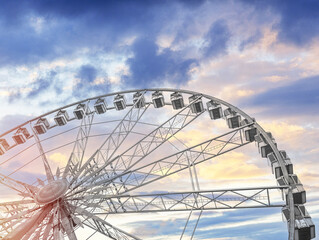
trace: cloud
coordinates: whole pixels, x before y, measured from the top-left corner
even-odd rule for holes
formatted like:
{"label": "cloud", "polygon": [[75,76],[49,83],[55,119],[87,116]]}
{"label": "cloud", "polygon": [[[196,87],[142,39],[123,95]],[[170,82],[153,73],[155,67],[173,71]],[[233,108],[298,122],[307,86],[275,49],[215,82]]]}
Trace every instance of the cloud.
{"label": "cloud", "polygon": [[263,36],[261,32],[259,31],[258,31],[246,39],[241,42],[239,46],[239,50],[242,51],[246,48],[251,46],[253,45],[260,40]]}
{"label": "cloud", "polygon": [[319,129],[315,127],[311,126],[310,121],[306,120],[297,124],[296,123],[296,118],[292,118],[290,122],[286,120],[280,121],[258,121],[261,126],[267,131],[271,132],[276,140],[277,143],[280,150],[286,150],[287,154],[292,160],[293,164],[304,164],[300,169],[298,166],[298,172],[306,172],[311,173],[316,161],[319,150],[317,146],[312,144],[319,141]]}
{"label": "cloud", "polygon": [[[273,228],[271,234],[273,234],[276,239],[278,236],[282,236],[284,238],[286,235],[282,228],[283,223],[281,218],[279,213],[272,214],[267,216],[259,214],[266,211],[260,210],[258,215],[256,210],[250,210],[254,212],[250,214],[257,216],[254,218],[250,218],[249,210],[245,210],[246,214],[236,217],[230,218],[229,221],[222,220],[221,222],[216,222],[216,224],[212,224],[205,227],[201,229],[204,231],[210,231],[213,229],[217,232],[224,229],[232,229],[232,231],[223,231],[229,235],[233,236],[237,233],[239,237],[243,232],[241,231],[247,232],[243,236],[252,237],[247,239],[257,239],[255,238],[257,235],[259,240],[263,236],[258,236],[263,230],[255,225],[263,226],[263,229],[268,228],[267,232],[269,233],[269,229]],[[268,239],[269,235],[264,239]],[[240,210],[238,213],[242,212]],[[243,227],[245,227],[243,231]],[[238,230],[235,228],[239,228]],[[250,229],[251,231],[247,230]]]}
{"label": "cloud", "polygon": [[297,45],[304,45],[310,42],[314,38],[318,36],[319,32],[319,28],[318,24],[313,24],[319,22],[319,14],[318,16],[319,8],[319,2],[311,0],[303,1],[305,0],[298,0],[291,4],[290,2],[280,1],[273,1],[273,8],[281,13],[281,20],[278,26],[279,30],[279,36],[280,40],[293,42]]}
{"label": "cloud", "polygon": [[292,2],[288,1],[279,1],[275,0],[263,1],[253,1],[241,0],[248,4],[252,4],[255,8],[257,12],[263,14],[268,12],[264,9],[269,9],[274,13],[279,15],[280,19],[278,23],[273,26],[278,30],[278,39],[283,42],[292,43],[299,46],[304,46],[310,43],[313,39],[318,37],[319,33],[319,28],[318,24],[314,24],[319,21],[319,2],[315,0],[296,0]]}
{"label": "cloud", "polygon": [[[47,72],[43,74],[44,75],[36,78],[37,79],[23,80],[26,82],[20,82],[22,83],[15,87],[9,87],[4,96],[5,97],[6,97],[9,104],[13,104],[15,101],[23,99],[37,99],[39,96],[49,92],[51,89],[55,89],[56,94],[57,94],[61,93],[61,89],[59,86],[58,80],[56,77],[58,73],[54,70],[51,70]],[[33,81],[30,84],[29,81]]]}
{"label": "cloud", "polygon": [[[180,3],[184,6],[192,8],[199,6],[206,1],[202,0],[198,1],[192,0],[184,1],[186,0],[172,1],[166,0],[159,2],[155,1],[143,1],[133,2],[128,0],[124,1],[100,1],[96,0],[92,1],[80,1],[70,0],[67,4],[63,1],[52,1],[49,0],[45,1],[34,1],[26,3],[22,6],[25,8],[18,8],[17,12],[20,14],[24,14],[28,12],[28,11],[36,13],[47,16],[52,16],[69,18],[73,18],[89,14],[93,12],[100,16],[110,20],[117,21],[128,21],[124,17],[128,18],[134,22],[130,23],[133,25],[135,21],[142,21],[146,10],[152,8],[156,8],[169,5],[175,2]],[[7,9],[13,9],[14,5],[7,4]],[[10,18],[9,14],[5,17]]]}
{"label": "cloud", "polygon": [[54,83],[54,79],[57,74],[57,72],[52,70],[52,71],[49,72],[46,77],[41,78],[37,79],[37,81],[32,84],[32,89],[27,95],[28,98],[34,98],[50,88]]}
{"label": "cloud", "polygon": [[184,59],[180,52],[174,51],[167,48],[160,53],[158,52],[159,48],[156,43],[149,39],[142,38],[135,41],[132,47],[133,57],[126,59],[130,70],[130,75],[125,75],[123,79],[126,85],[137,87],[143,87],[158,86],[162,85],[165,80],[179,86],[187,83],[190,78],[190,71],[192,67],[197,65],[197,59]]}
{"label": "cloud", "polygon": [[15,127],[31,119],[33,117],[31,116],[24,115],[18,114],[14,114],[16,115],[7,115],[3,116],[0,120],[0,133],[3,133],[9,130],[10,129]]}
{"label": "cloud", "polygon": [[58,164],[64,166],[66,166],[68,159],[68,158],[65,154],[58,152],[56,152],[54,153],[50,155],[49,154],[49,159]]}
{"label": "cloud", "polygon": [[231,34],[225,20],[217,20],[219,21],[214,22],[211,26],[205,37],[205,45],[202,49],[204,56],[209,57],[217,57],[227,53],[227,46],[229,39],[230,41]]}
{"label": "cloud", "polygon": [[60,55],[56,51],[57,38],[53,36],[53,32],[46,31],[42,34],[37,34],[34,29],[27,25],[23,24],[19,26],[15,26],[10,29],[9,26],[4,26],[0,21],[0,38],[2,39],[0,47],[0,66],[14,65],[33,64],[45,59],[49,60],[56,56]]}
{"label": "cloud", "polygon": [[81,66],[75,76],[76,78],[75,85],[74,85],[72,90],[73,92],[73,96],[80,97],[82,98],[87,97],[101,93],[104,93],[108,91],[110,86],[109,83],[107,76],[102,76],[102,77],[98,79],[98,77],[100,73],[98,69],[92,65],[88,64],[86,64]]}
{"label": "cloud", "polygon": [[[182,141],[187,145],[189,146],[193,146],[199,143],[203,142],[208,139],[211,139],[208,137],[211,137],[211,133],[207,132],[200,131],[199,129],[190,129],[192,130],[178,132],[175,136],[177,138]],[[174,137],[173,141],[175,142],[177,141]],[[199,123],[198,125],[200,125]]]}
{"label": "cloud", "polygon": [[[275,239],[279,238],[283,239],[287,236],[286,223],[282,221],[280,211],[280,209],[269,208],[265,209],[242,209],[222,211],[217,210],[213,211],[203,211],[197,227],[195,235],[196,239],[224,240],[239,239],[246,239],[244,240],[256,239],[267,240],[270,236]],[[138,236],[144,236],[144,234],[152,234],[148,238],[156,240],[169,238],[178,239],[183,231],[189,212],[169,213],[164,213],[151,214],[137,215],[125,215],[119,216],[116,222],[111,222],[112,224],[116,224],[117,226],[129,221],[129,224],[124,225],[122,228],[128,230],[127,226],[131,226],[133,233]],[[184,237],[191,237],[193,230],[198,218],[199,211],[193,211],[185,232]],[[142,228],[142,226],[147,226],[147,231],[138,232],[134,230]],[[226,227],[228,231],[224,231]],[[140,219],[140,221],[135,220]]]}
{"label": "cloud", "polygon": [[12,103],[17,100],[21,98],[21,93],[20,89],[17,89],[9,91],[8,100],[9,103]]}
{"label": "cloud", "polygon": [[81,88],[86,87],[86,84],[92,84],[96,78],[97,76],[97,69],[91,65],[82,65],[79,71],[76,76],[77,77],[81,80],[80,81],[77,85],[78,88]]}
{"label": "cloud", "polygon": [[44,60],[51,60],[61,57],[69,57],[73,54],[84,49],[94,52],[98,51],[103,52],[114,51],[125,38],[137,35],[142,36],[156,36],[161,29],[167,24],[168,20],[176,18],[175,14],[177,8],[194,8],[201,5],[203,1],[140,1],[136,2],[128,1],[68,1],[68,3],[61,1],[52,2],[50,1],[31,1],[22,3],[14,1],[4,4],[0,10],[0,38],[2,39],[0,49],[0,66],[32,64],[36,64]]}
{"label": "cloud", "polygon": [[315,76],[306,78],[295,81],[288,85],[276,88],[271,88],[262,93],[259,94],[245,100],[246,104],[248,105],[261,106],[266,108],[265,112],[271,114],[275,113],[281,115],[292,115],[298,113],[298,115],[304,114],[317,115],[319,114],[319,76]]}
{"label": "cloud", "polygon": [[[265,129],[272,131],[281,149],[286,149],[294,164],[296,172],[311,194],[317,194],[313,182],[318,182],[315,159],[318,154],[317,139],[318,80],[303,77],[318,74],[317,45],[315,41],[318,35],[317,3],[313,1],[298,1],[294,4],[282,1],[249,1],[255,8],[232,1],[99,1],[27,1],[19,2],[14,0],[3,3],[0,9],[0,82],[4,80],[2,98],[12,103],[3,105],[0,127],[4,131],[42,113],[78,99],[121,88],[175,85],[213,94],[246,109],[257,110],[257,119],[274,118],[278,114],[283,114],[285,122],[274,121],[260,122]],[[288,238],[285,223],[271,225],[266,212],[260,213],[259,209],[224,213],[218,218],[204,211],[195,236],[200,239],[251,239]],[[258,152],[242,149],[243,153],[230,153],[197,166],[202,190],[230,186],[234,187],[264,184],[270,178],[275,183],[268,167],[266,171],[262,167],[266,162],[254,158]],[[175,235],[182,232],[188,213],[171,214],[173,220],[169,220],[168,213],[163,213],[160,220],[157,215],[116,216],[123,228],[133,233],[148,225],[148,235],[165,234],[151,239],[179,238]],[[192,189],[187,170],[144,187],[143,191]],[[205,126],[200,126],[197,121],[192,129],[179,135],[189,146],[206,138],[205,133],[215,136],[215,129],[222,129],[226,122],[212,122],[214,128],[205,121]],[[64,163],[68,155],[67,151],[48,155],[53,167]],[[267,219],[263,224],[253,224],[256,220]],[[89,147],[94,147],[100,138],[96,138]],[[39,163],[28,166],[29,173]],[[276,209],[279,220],[281,209]],[[40,77],[30,75],[41,72]],[[53,63],[62,61],[63,65]],[[29,116],[14,114],[30,114]]]}
{"label": "cloud", "polygon": [[244,179],[263,176],[268,174],[264,170],[259,168],[255,165],[247,162],[249,157],[243,153],[239,152],[230,152],[225,155],[223,155],[218,158],[214,159],[212,163],[205,163],[206,167],[202,166],[199,170],[199,174],[201,178],[208,179]]}

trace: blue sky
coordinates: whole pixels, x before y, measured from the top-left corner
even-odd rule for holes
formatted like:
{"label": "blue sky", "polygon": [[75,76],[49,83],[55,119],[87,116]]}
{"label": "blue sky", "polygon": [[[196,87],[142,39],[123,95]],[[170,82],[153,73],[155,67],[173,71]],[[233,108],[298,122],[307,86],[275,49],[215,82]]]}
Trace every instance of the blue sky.
{"label": "blue sky", "polygon": [[[261,1],[255,0],[195,1],[150,1],[17,1],[13,0],[2,3],[0,10],[0,98],[0,132],[4,132],[10,128],[40,114],[84,98],[125,89],[161,87],[173,87],[196,90],[225,100],[239,107],[256,118],[261,125],[273,132],[277,140],[290,154],[300,177],[309,193],[309,211],[313,216],[315,222],[319,223],[319,175],[318,171],[319,137],[319,2],[315,0],[275,0]],[[217,231],[213,239],[231,239],[237,235],[244,234],[259,226],[246,225],[235,228],[226,237],[223,231]],[[232,216],[226,219],[211,219],[223,222],[235,222],[237,216]],[[267,233],[263,233],[258,239],[267,239]],[[203,226],[211,224],[207,218],[203,222]],[[204,231],[201,240],[210,234]],[[166,234],[174,234],[173,230]],[[284,234],[284,230],[277,234]]]}

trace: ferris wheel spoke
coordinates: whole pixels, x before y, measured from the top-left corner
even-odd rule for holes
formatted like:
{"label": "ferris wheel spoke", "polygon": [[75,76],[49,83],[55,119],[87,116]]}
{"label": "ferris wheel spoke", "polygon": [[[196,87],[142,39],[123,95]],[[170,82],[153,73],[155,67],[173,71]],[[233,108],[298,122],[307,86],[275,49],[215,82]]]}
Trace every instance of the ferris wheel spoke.
{"label": "ferris wheel spoke", "polygon": [[137,107],[138,102],[144,97],[145,91],[143,91],[141,95],[138,99],[133,105],[116,127],[114,128],[112,132],[98,149],[98,153],[95,160],[99,164],[103,164],[109,161],[115,153],[116,151],[122,144],[126,138],[131,132],[147,110],[151,104],[147,103],[143,108]]}
{"label": "ferris wheel spoke", "polygon": [[[106,164],[111,157],[113,156],[116,151],[122,144],[126,138],[131,132],[141,118],[147,110],[150,104],[146,104],[144,108],[137,108],[134,106],[138,103],[136,102],[130,109],[119,123],[113,130],[112,132],[106,139],[93,155],[84,163],[76,174],[71,181],[72,183],[77,180],[81,173],[86,172],[92,172],[92,168],[96,168],[100,164]],[[141,97],[146,93],[144,92]]]}
{"label": "ferris wheel spoke", "polygon": [[192,233],[191,240],[192,240],[195,234],[195,232],[197,228],[199,221],[203,212],[203,210],[202,208],[198,217],[194,228]]}
{"label": "ferris wheel spoke", "polygon": [[[114,180],[115,182],[115,177],[112,179],[110,179],[107,181],[106,180],[100,181],[92,184],[91,185],[89,181],[88,184],[82,186],[72,190],[67,193],[66,196],[67,199],[74,199],[74,197],[83,197],[83,199],[86,199],[87,198],[86,194],[94,193],[98,193],[99,191],[103,192],[104,191],[109,191],[112,189],[106,182],[110,182]],[[134,183],[126,183],[126,185],[131,187],[135,187]],[[137,174],[144,175],[147,173],[136,171],[133,171]],[[129,171],[127,174],[128,174],[131,172]],[[94,188],[97,187],[98,185],[98,188]],[[124,173],[123,176],[125,175]]]}
{"label": "ferris wheel spoke", "polygon": [[[139,168],[120,174],[110,179],[97,181],[93,181],[78,192],[84,192],[86,191],[99,193],[112,194],[124,193],[158,180],[203,162],[216,157],[233,150],[251,143],[243,140],[240,131],[249,126],[247,125],[228,132],[216,137],[193,146],[166,157],[155,161]],[[114,191],[114,185],[118,189]],[[219,139],[225,142],[220,143]]]}
{"label": "ferris wheel spoke", "polygon": [[31,199],[38,190],[38,188],[32,185],[19,181],[0,173],[0,183],[18,192],[18,194],[24,197],[31,197]]}
{"label": "ferris wheel spoke", "polygon": [[47,223],[44,229],[42,236],[43,236],[42,239],[49,239],[50,234],[53,228],[53,222],[54,214],[52,213],[49,218]]}
{"label": "ferris wheel spoke", "polygon": [[[288,188],[288,186],[280,187],[274,186],[276,187],[263,187],[220,190],[201,191],[177,192],[155,194],[133,195],[129,195],[105,196],[105,198],[99,195],[95,197],[101,206],[100,208],[95,208],[93,212],[95,214],[106,214],[129,213],[156,212],[184,211],[199,210],[231,209],[240,208],[253,208],[276,207],[281,207],[285,206],[285,202],[282,200],[278,200],[277,191],[281,191]],[[104,201],[100,201],[102,197]]]}
{"label": "ferris wheel spoke", "polygon": [[35,132],[34,128],[31,125],[31,121],[30,123],[30,128],[32,129],[33,133],[33,137],[34,137],[37,144],[38,149],[42,159],[43,164],[45,169],[46,177],[49,182],[52,182],[54,179],[52,171],[48,161],[42,145],[40,140],[38,136]]}
{"label": "ferris wheel spoke", "polygon": [[19,225],[15,230],[11,232],[3,238],[4,240],[15,239],[22,239],[33,227],[34,226],[39,224],[44,220],[48,213],[52,210],[52,206],[50,205],[46,205],[48,206],[44,207],[41,209],[35,214],[24,222]]}
{"label": "ferris wheel spoke", "polygon": [[[188,162],[189,168],[188,166],[189,172],[189,174],[192,186],[193,191],[197,190],[198,192],[200,189],[200,184],[198,180],[197,170],[196,169],[196,165],[191,165],[190,159],[188,157]],[[185,142],[175,136],[174,135],[174,140],[175,140],[183,145],[185,149],[189,148]],[[180,151],[180,149],[171,142],[169,140],[170,145],[171,145],[178,151]]]}
{"label": "ferris wheel spoke", "polygon": [[27,211],[23,211],[23,214],[18,213],[9,217],[8,217],[1,219],[0,224],[0,232],[5,232],[6,234],[11,230],[18,224],[19,224],[24,221],[25,221],[31,217],[34,212],[35,212],[40,209],[31,209]]}
{"label": "ferris wheel spoke", "polygon": [[112,160],[109,165],[104,167],[110,168],[114,171],[114,175],[117,175],[116,171],[122,171],[124,172],[130,169],[139,162],[163,144],[201,115],[204,112],[197,113],[193,113],[190,109],[199,97],[188,105],[184,107],[180,111],[144,137],[139,141],[121,154]]}
{"label": "ferris wheel spoke", "polygon": [[66,174],[68,171],[73,172],[73,170],[76,166],[80,167],[82,162],[87,145],[89,136],[90,134],[92,123],[94,118],[95,112],[91,112],[89,108],[89,101],[90,103],[89,99],[86,103],[81,103],[85,105],[83,109],[84,110],[84,114],[80,124],[78,132],[76,136],[76,139],[74,143],[72,152],[71,153],[65,169],[66,169],[65,174],[64,172],[63,177],[66,177]]}
{"label": "ferris wheel spoke", "polygon": [[11,232],[17,224],[19,224],[25,219],[20,218],[22,219],[19,219],[15,221],[11,221],[10,223],[6,224],[5,223],[2,227],[1,225],[0,232],[1,234],[2,232],[4,236],[5,235]]}
{"label": "ferris wheel spoke", "polygon": [[26,217],[31,213],[40,209],[40,207],[33,207],[35,208],[24,210],[27,208],[23,208],[11,210],[7,208],[8,210],[8,214],[11,216],[7,216],[4,218],[0,218],[0,225],[3,226],[8,223],[15,220],[22,219]]}
{"label": "ferris wheel spoke", "polygon": [[190,211],[188,217],[186,221],[182,232],[180,238],[180,240],[182,240],[183,237],[186,229],[188,225],[190,219],[192,215],[194,208],[195,203],[194,201],[193,206]]}
{"label": "ferris wheel spoke", "polygon": [[66,212],[64,211],[62,211],[61,218],[61,223],[65,232],[67,235],[69,239],[70,240],[77,240],[77,238],[74,232],[74,229],[70,221],[71,219],[67,217]]}
{"label": "ferris wheel spoke", "polygon": [[83,222],[83,224],[91,228],[112,239],[115,239],[140,240],[140,238],[136,237],[131,234],[124,231],[112,225],[101,218],[95,215],[83,208],[78,207],[70,205],[70,206],[73,210],[73,211],[77,213],[83,217],[86,218]]}
{"label": "ferris wheel spoke", "polygon": [[[243,146],[249,143],[249,142],[240,141],[243,140],[237,137],[242,135],[238,133],[242,128],[227,133],[201,143],[184,150],[141,167],[118,176],[111,179],[97,181],[84,187],[80,190],[69,195],[70,196],[78,194],[100,193],[111,194],[115,195],[119,193],[124,193],[171,175],[177,172],[181,171],[190,167],[189,160],[192,166],[219,156],[239,147],[236,145],[229,147],[225,147],[225,143],[220,144],[216,139],[224,138],[228,140],[226,142],[238,141],[241,142]],[[113,190],[115,186],[117,189]]]}
{"label": "ferris wheel spoke", "polygon": [[204,112],[198,113],[192,113],[191,108],[192,104],[194,104],[197,99],[186,106],[176,114],[162,124],[123,153],[105,164],[85,177],[79,182],[75,186],[71,186],[73,190],[80,186],[85,182],[89,181],[92,182],[100,180],[103,178],[103,172],[110,172],[113,174],[107,176],[104,180],[108,181],[118,176],[121,178],[122,174],[129,171],[131,168],[141,161],[147,156],[171,138],[177,133],[201,115]]}
{"label": "ferris wheel spoke", "polygon": [[60,207],[60,206],[59,202],[55,202],[57,203],[54,203],[52,216],[53,216],[52,222],[53,220],[52,227],[53,225],[52,232],[52,238],[58,240],[63,240],[64,238],[63,234],[62,233],[61,218],[61,211],[59,211]]}
{"label": "ferris wheel spoke", "polygon": [[[208,160],[219,156],[232,150],[236,149],[245,145],[250,142],[243,142],[240,136],[241,128],[236,130],[232,131],[196,145],[183,150],[179,152],[169,156],[161,159],[142,167],[135,170],[146,173],[144,175],[136,174],[134,170],[122,178],[125,179],[122,184],[118,187],[120,192],[124,193],[137,188],[171,175],[178,172],[186,169]],[[125,189],[126,182],[132,185],[136,186]],[[224,143],[219,143],[219,139],[225,139]],[[240,142],[242,144],[237,145],[236,142]]]}
{"label": "ferris wheel spoke", "polygon": [[42,223],[35,231],[33,235],[29,238],[26,238],[26,237],[22,240],[26,239],[24,240],[39,240],[42,235],[42,233],[45,227],[46,226]]}
{"label": "ferris wheel spoke", "polygon": [[26,240],[39,239],[39,237],[41,233],[43,226],[43,221],[45,221],[45,219],[44,219],[40,222],[41,221],[36,221],[31,227],[27,233],[23,236],[24,237],[20,239],[22,240]]}
{"label": "ferris wheel spoke", "polygon": [[3,207],[14,206],[18,206],[26,204],[31,204],[35,203],[35,201],[31,199],[25,199],[23,200],[14,201],[4,202],[0,202],[0,208]]}
{"label": "ferris wheel spoke", "polygon": [[[289,239],[293,240],[295,235],[307,232],[311,239],[315,237],[314,225],[304,206],[306,199],[305,190],[293,170],[291,161],[284,151],[279,151],[275,140],[270,133],[265,131],[255,120],[236,107],[222,100],[204,94],[181,90],[169,89],[142,89],[108,94],[83,100],[46,113],[8,131],[0,136],[0,156],[5,159],[0,165],[7,167],[0,176],[0,183],[14,190],[23,200],[0,203],[0,238],[5,239],[34,240],[43,239],[54,240],[77,239],[75,230],[79,227],[92,228],[94,233],[89,238],[97,232],[109,239],[140,239],[104,221],[111,214],[174,212],[183,211],[190,213],[181,237],[187,232],[193,238],[203,211],[221,209],[258,208],[281,207],[288,224]],[[245,146],[251,142],[255,142],[262,157],[270,161],[279,187],[263,187],[201,191],[195,167],[199,164]],[[205,120],[200,117],[207,111],[211,120],[224,119],[231,131],[191,146],[178,139],[178,132],[185,129],[190,123],[191,129],[206,131],[194,125],[195,119]],[[155,186],[163,183],[159,180],[166,178],[161,189],[169,185],[169,176],[184,170],[184,177],[189,170],[193,190],[181,192],[169,192],[157,194],[139,194],[145,185]],[[12,175],[36,160],[42,158],[47,179],[28,184],[14,179]],[[46,154],[59,151],[67,146],[72,147],[66,166],[59,166],[53,176]],[[37,144],[40,154],[8,174],[12,170],[9,161],[23,154],[27,158]],[[93,120],[97,113],[104,113],[113,109],[122,110],[119,118],[98,122]],[[50,125],[52,115],[59,116],[60,110],[71,111],[75,105],[75,118],[68,118],[66,113],[63,124]],[[70,141],[59,146],[48,146],[57,142],[52,138],[65,136],[72,133],[76,136]],[[177,111],[169,116],[164,108],[165,115],[158,118],[152,113],[165,106],[172,106]],[[111,131],[91,133],[102,125],[115,127]],[[126,104],[124,96],[134,92],[133,103]],[[65,124],[66,131],[60,131],[56,134],[52,129]],[[106,103],[116,94],[113,107],[106,108]],[[91,100],[96,100],[94,107],[97,111],[90,111],[88,106]],[[67,124],[77,118],[82,120],[77,122],[77,126]],[[96,139],[103,139],[98,147],[94,149]],[[148,118],[142,119],[149,111],[152,116],[148,123]],[[22,128],[30,124],[33,135],[28,133],[29,128]],[[186,94],[189,100],[188,105],[183,103]],[[163,100],[170,94],[170,102]],[[195,210],[198,217],[190,216]],[[186,227],[192,217],[191,226]],[[149,110],[152,104],[155,110]],[[164,116],[166,120],[158,122]],[[89,158],[84,157],[90,151]],[[16,144],[12,145],[12,137]],[[27,140],[30,144],[22,144]]]}

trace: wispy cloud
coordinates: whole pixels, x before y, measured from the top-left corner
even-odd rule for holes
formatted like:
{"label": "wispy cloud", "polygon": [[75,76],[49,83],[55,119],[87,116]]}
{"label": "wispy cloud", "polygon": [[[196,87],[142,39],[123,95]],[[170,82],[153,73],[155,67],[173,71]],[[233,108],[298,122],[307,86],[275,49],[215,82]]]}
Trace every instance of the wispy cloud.
{"label": "wispy cloud", "polygon": [[217,57],[223,54],[226,54],[227,46],[228,43],[231,36],[231,34],[229,29],[225,20],[218,20],[212,24],[204,39],[204,46],[202,49],[203,53],[205,57]]}
{"label": "wispy cloud", "polygon": [[287,115],[295,114],[297,111],[299,115],[305,114],[314,115],[319,115],[319,76],[313,76],[315,77],[306,78],[295,81],[287,84],[287,85],[276,88],[270,88],[264,92],[251,97],[247,100],[251,104],[268,108],[266,111],[270,113],[275,113],[278,115],[286,114]]}
{"label": "wispy cloud", "polygon": [[266,12],[265,9],[272,11],[274,13],[279,15],[280,19],[278,23],[274,26],[279,32],[279,39],[284,42],[291,43],[301,46],[308,44],[315,38],[319,36],[319,27],[313,22],[318,22],[319,18],[317,13],[319,9],[319,5],[317,1],[308,0],[306,1],[298,0],[291,4],[290,2],[273,0],[267,1],[247,1],[243,0],[243,2],[254,6],[256,11],[257,12],[262,14]]}
{"label": "wispy cloud", "polygon": [[[318,163],[319,77],[319,26],[319,4],[313,0],[279,1],[185,1],[181,0],[169,1],[55,1],[14,1],[5,1],[0,7],[0,101],[0,128],[3,132],[35,116],[77,100],[121,89],[155,87],[181,87],[209,94],[230,102],[255,117],[260,124],[274,135],[280,148],[286,150],[294,163],[295,171],[309,192],[309,209],[314,212],[318,223]],[[272,239],[287,238],[286,224],[280,222],[280,209],[268,211],[256,210],[251,211],[205,212],[199,223],[198,239]],[[257,148],[251,147],[196,166],[203,189],[271,184],[276,184],[265,159],[261,160]],[[117,218],[110,217],[110,222],[138,235],[142,233],[152,239],[178,239],[189,213],[162,213],[150,215],[122,215]],[[192,145],[228,130],[224,121],[205,121],[193,123],[191,128],[180,133],[178,137],[188,145]],[[140,191],[149,192],[191,189],[189,171],[184,171],[145,187]],[[49,154],[49,159],[55,167],[64,163],[69,154],[69,148]],[[18,176],[30,180],[36,164],[35,163]],[[93,129],[97,133],[111,131],[111,124],[104,128]],[[167,146],[158,155],[154,154],[153,160],[166,153]],[[92,146],[100,145],[99,139],[92,140]],[[59,138],[56,142],[72,139],[71,133],[65,139]],[[192,216],[191,223],[195,224],[197,213]],[[46,147],[56,144],[48,141]],[[42,169],[38,168],[36,175],[42,177],[39,173]],[[158,115],[154,115],[152,119],[157,120]],[[191,230],[185,234],[191,236]],[[15,164],[23,164],[22,160]],[[134,139],[129,139],[131,145]],[[12,163],[11,168],[17,167]]]}
{"label": "wispy cloud", "polygon": [[124,85],[138,87],[161,86],[166,81],[172,84],[179,86],[186,84],[190,78],[190,70],[197,65],[197,59],[183,59],[182,53],[166,49],[159,52],[159,48],[156,43],[149,39],[139,39],[134,42],[132,47],[133,53],[133,57],[128,58],[127,61],[130,71],[130,75],[123,77]]}

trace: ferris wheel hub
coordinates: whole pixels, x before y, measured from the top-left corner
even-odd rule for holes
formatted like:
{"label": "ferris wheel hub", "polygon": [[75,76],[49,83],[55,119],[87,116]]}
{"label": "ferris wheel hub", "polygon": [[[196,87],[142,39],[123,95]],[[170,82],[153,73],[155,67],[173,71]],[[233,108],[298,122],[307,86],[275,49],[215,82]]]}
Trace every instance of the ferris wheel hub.
{"label": "ferris wheel hub", "polygon": [[51,182],[47,185],[46,185],[39,190],[36,196],[36,201],[40,204],[47,204],[52,202],[64,196],[64,195],[68,189],[68,184],[66,180],[56,180],[52,182]]}

